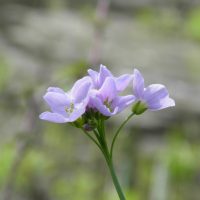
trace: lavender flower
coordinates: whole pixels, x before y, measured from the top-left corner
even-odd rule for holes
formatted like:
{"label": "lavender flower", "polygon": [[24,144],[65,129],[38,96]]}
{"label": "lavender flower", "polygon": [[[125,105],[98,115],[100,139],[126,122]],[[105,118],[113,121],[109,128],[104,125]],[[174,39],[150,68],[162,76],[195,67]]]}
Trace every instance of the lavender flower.
{"label": "lavender flower", "polygon": [[113,77],[107,76],[100,89],[98,90],[92,90],[90,94],[90,106],[96,109],[105,116],[111,116],[116,114],[122,111],[123,110],[135,100],[135,98],[133,95],[121,96],[118,95],[117,85],[115,79],[114,81]]}
{"label": "lavender flower", "polygon": [[68,93],[65,93],[62,89],[54,87],[52,87],[48,88],[47,93],[43,96],[44,99],[50,107],[52,112],[45,112],[40,115],[40,119],[45,120],[52,122],[59,123],[73,122],[77,120],[85,111],[87,104],[89,100],[88,92],[89,92],[91,85],[91,80],[88,76],[76,81],[76,82],[72,88]]}
{"label": "lavender flower", "polygon": [[88,72],[89,76],[91,77],[93,82],[94,88],[98,89],[102,87],[103,84],[107,77],[108,77],[112,78],[115,82],[116,87],[116,91],[119,92],[123,91],[126,88],[133,78],[133,76],[129,74],[125,74],[118,77],[114,77],[110,71],[108,70],[106,66],[102,65],[100,65],[100,70],[99,72],[93,71],[95,70],[89,69]]}
{"label": "lavender flower", "polygon": [[[144,80],[140,72],[135,68],[133,75],[125,74],[119,77],[114,77],[110,71],[105,66],[101,65],[99,72],[89,69],[88,71],[89,75],[77,81],[69,92],[65,93],[62,89],[54,87],[48,88],[47,92],[44,96],[44,99],[50,107],[51,112],[45,112],[40,115],[40,119],[52,122],[59,123],[73,122],[72,125],[82,130],[84,134],[94,142],[102,153],[106,161],[119,197],[122,200],[126,200],[114,170],[113,163],[113,151],[114,145],[119,134],[122,129],[133,116],[141,114],[148,109],[154,111],[163,109],[168,107],[175,106],[174,100],[170,98],[167,90],[164,85],[158,84],[152,84],[145,88],[144,85]],[[132,112],[121,124],[115,133],[110,146],[107,143],[105,131],[105,120],[114,115],[120,112],[133,102],[137,102],[132,107]],[[128,85],[133,78],[133,91],[135,95],[119,96],[119,92],[122,92]]]}
{"label": "lavender flower", "polygon": [[[134,111],[139,114],[140,114],[146,110],[147,109],[154,111],[160,110],[165,108],[175,106],[175,101],[169,97],[168,91],[167,90],[165,86],[160,84],[152,84],[145,88],[144,85],[144,79],[140,72],[136,69],[134,70],[133,79],[133,91],[135,96],[138,103],[133,107],[133,111]],[[140,110],[139,108],[140,106]]]}

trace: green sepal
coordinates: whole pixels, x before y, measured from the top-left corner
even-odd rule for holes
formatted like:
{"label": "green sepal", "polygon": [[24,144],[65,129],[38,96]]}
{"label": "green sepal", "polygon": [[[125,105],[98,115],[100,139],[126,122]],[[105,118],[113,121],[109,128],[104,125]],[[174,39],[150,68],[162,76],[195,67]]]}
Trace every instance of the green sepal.
{"label": "green sepal", "polygon": [[70,123],[71,125],[76,127],[77,128],[82,128],[82,127],[84,123],[84,121],[82,117],[78,118],[75,122]]}
{"label": "green sepal", "polygon": [[148,109],[145,103],[144,103],[140,101],[139,101],[135,103],[132,108],[132,112],[136,114],[137,115],[139,115],[143,113]]}

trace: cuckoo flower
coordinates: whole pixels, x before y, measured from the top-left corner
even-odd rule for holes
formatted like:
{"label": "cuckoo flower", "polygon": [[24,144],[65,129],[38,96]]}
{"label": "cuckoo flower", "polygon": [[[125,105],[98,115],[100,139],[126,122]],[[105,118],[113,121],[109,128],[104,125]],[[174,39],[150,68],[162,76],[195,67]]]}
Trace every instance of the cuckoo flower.
{"label": "cuckoo flower", "polygon": [[109,77],[113,79],[115,81],[116,87],[117,92],[121,92],[122,91],[126,88],[133,78],[133,76],[129,74],[125,74],[118,77],[114,77],[110,71],[108,70],[106,66],[102,65],[100,65],[100,70],[99,72],[93,71],[95,70],[89,69],[88,72],[89,76],[91,77],[93,82],[94,88],[98,89],[102,87],[103,84],[107,77]]}
{"label": "cuckoo flower", "polygon": [[[169,94],[165,86],[160,84],[152,84],[145,88],[144,85],[144,79],[141,73],[136,69],[134,70],[133,79],[133,91],[137,101],[139,104],[138,103],[135,105],[135,109],[133,106],[133,111],[138,111],[141,112],[141,110],[139,111],[138,109],[139,107],[144,111],[147,109],[154,111],[160,110],[165,108],[175,106],[175,101],[169,97]],[[137,113],[140,114],[142,113]]]}
{"label": "cuckoo flower", "polygon": [[[88,72],[89,75],[77,81],[69,92],[64,92],[61,88],[52,87],[48,88],[47,92],[44,96],[44,99],[50,107],[51,112],[45,112],[40,115],[40,119],[57,123],[74,122],[70,124],[82,130],[85,135],[96,145],[102,153],[108,166],[114,184],[120,200],[126,200],[125,195],[124,195],[114,169],[113,160],[113,153],[114,145],[118,136],[122,129],[133,116],[141,114],[148,109],[154,111],[170,107],[175,105],[174,100],[170,98],[167,89],[162,84],[152,84],[145,88],[144,84],[144,80],[140,72],[135,68],[133,75],[125,74],[115,78],[110,71],[105,66],[101,65],[99,72],[89,69]],[[135,101],[132,111],[128,117],[123,120],[114,134],[114,135],[110,146],[107,142],[105,130],[105,121],[110,117],[120,112]],[[133,79],[133,85],[134,95],[120,96],[119,95],[128,85]]]}
{"label": "cuckoo flower", "polygon": [[65,93],[62,89],[54,87],[52,87],[48,88],[47,92],[43,97],[46,102],[50,106],[51,112],[45,112],[40,115],[40,119],[45,120],[52,122],[59,123],[73,122],[77,120],[85,111],[89,98],[88,93],[91,86],[91,80],[88,76],[76,81],[76,82],[72,88],[68,93]]}
{"label": "cuckoo flower", "polygon": [[111,116],[116,114],[122,111],[123,110],[135,100],[135,98],[133,95],[121,96],[118,95],[118,92],[115,80],[111,77],[110,76],[106,78],[99,90],[95,90],[91,91],[90,100],[90,105],[92,105],[91,107],[95,108],[101,113],[105,116]]}

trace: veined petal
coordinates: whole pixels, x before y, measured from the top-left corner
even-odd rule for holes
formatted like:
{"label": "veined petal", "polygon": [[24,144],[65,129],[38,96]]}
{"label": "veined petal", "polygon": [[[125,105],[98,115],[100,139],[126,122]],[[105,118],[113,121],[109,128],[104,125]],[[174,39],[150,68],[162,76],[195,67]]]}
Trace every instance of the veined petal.
{"label": "veined petal", "polygon": [[66,118],[63,118],[65,117],[57,113],[45,112],[41,114],[40,114],[39,118],[43,120],[44,120],[56,123],[63,123],[68,122]]}
{"label": "veined petal", "polygon": [[99,87],[101,87],[104,82],[105,81],[107,77],[113,77],[112,73],[107,69],[107,67],[101,64],[100,66],[100,70],[98,78]]}
{"label": "veined petal", "polygon": [[154,84],[150,85],[145,89],[143,97],[148,104],[156,102],[159,102],[160,100],[160,99],[164,98],[169,95],[167,90],[165,86],[160,84]]}
{"label": "veined petal", "polygon": [[154,105],[152,102],[149,106],[149,110],[154,111],[155,111],[167,108],[167,107],[171,107],[175,106],[175,101],[167,96],[168,97],[166,97],[162,99],[160,99],[160,101],[156,103],[154,101]]}
{"label": "veined petal", "polygon": [[147,87],[144,92],[144,100],[147,104],[149,109],[153,111],[160,110],[168,107],[175,106],[175,103],[173,99],[169,98],[169,94],[165,86],[160,84],[152,84]]}
{"label": "veined petal", "polygon": [[87,76],[88,77],[85,77],[77,81],[76,82],[72,88],[70,92],[70,96],[73,97],[75,103],[79,103],[80,102],[85,98],[87,97],[89,89],[90,89],[91,85],[91,78]]}
{"label": "veined petal", "polygon": [[98,72],[95,71],[91,69],[90,70],[89,68],[88,73],[92,80],[94,85],[94,87],[98,88],[99,87],[98,82]]}
{"label": "veined petal", "polygon": [[144,90],[144,79],[142,75],[139,71],[140,70],[134,69],[133,78],[133,91],[136,97],[138,98],[142,98]]}
{"label": "veined petal", "polygon": [[50,107],[55,107],[59,106],[60,107],[69,106],[71,101],[67,95],[65,94],[60,93],[56,92],[47,92],[43,97],[46,102],[47,102]]}
{"label": "veined petal", "polygon": [[113,100],[115,101],[112,102],[112,106],[114,107],[118,107],[118,112],[120,112],[126,108],[128,106],[134,102],[136,98],[135,97],[134,95],[129,95],[125,96],[119,96]]}
{"label": "veined petal", "polygon": [[115,78],[116,86],[118,92],[121,92],[122,91],[126,88],[133,78],[133,75],[127,74],[125,74],[117,78]]}
{"label": "veined petal", "polygon": [[47,90],[47,92],[54,92],[58,93],[65,94],[65,93],[61,88],[55,87],[49,87]]}
{"label": "veined petal", "polygon": [[107,77],[101,88],[99,89],[99,93],[102,98],[103,101],[107,100],[108,101],[112,101],[117,95],[117,91],[114,79],[110,77]]}

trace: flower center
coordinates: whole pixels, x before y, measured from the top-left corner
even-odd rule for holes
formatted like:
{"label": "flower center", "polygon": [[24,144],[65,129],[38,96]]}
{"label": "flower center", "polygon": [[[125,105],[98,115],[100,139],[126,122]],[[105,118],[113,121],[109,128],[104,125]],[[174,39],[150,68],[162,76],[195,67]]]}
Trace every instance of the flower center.
{"label": "flower center", "polygon": [[112,106],[112,100],[111,102],[109,101],[108,100],[107,98],[104,102],[104,104],[110,111],[111,113],[112,111],[113,110],[111,106]]}
{"label": "flower center", "polygon": [[65,108],[65,111],[68,113],[72,113],[74,110],[74,104],[72,103],[70,103],[70,106]]}

